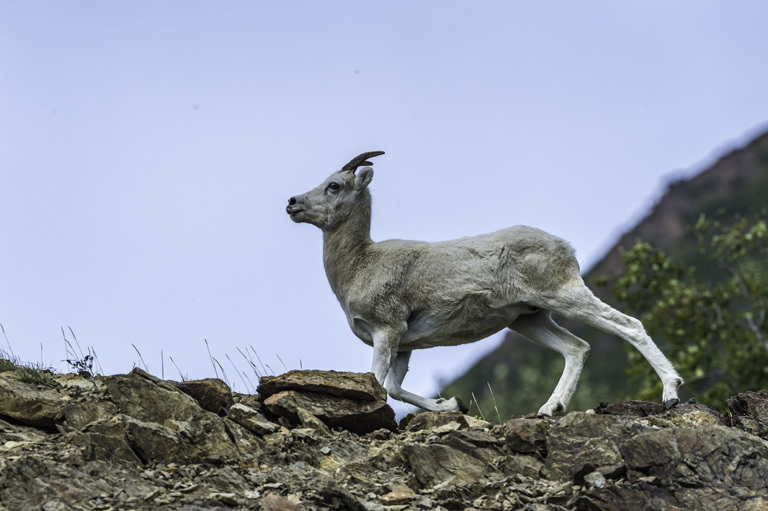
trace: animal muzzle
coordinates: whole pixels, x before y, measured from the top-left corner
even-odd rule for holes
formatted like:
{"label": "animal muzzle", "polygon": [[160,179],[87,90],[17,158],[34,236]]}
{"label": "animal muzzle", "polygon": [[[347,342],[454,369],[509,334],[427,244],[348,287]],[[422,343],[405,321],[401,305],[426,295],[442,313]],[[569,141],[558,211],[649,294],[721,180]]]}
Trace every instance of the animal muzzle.
{"label": "animal muzzle", "polygon": [[301,201],[295,197],[291,197],[288,201],[288,205],[286,208],[286,212],[290,215],[297,212],[301,211],[305,208],[301,205],[303,201]]}

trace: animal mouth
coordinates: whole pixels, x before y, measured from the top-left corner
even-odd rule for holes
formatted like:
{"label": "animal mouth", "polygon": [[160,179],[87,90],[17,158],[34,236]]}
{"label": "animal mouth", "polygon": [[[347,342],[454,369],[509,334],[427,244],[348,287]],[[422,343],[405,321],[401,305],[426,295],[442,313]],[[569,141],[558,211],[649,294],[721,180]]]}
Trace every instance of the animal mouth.
{"label": "animal mouth", "polygon": [[292,220],[296,221],[298,220],[298,216],[304,212],[305,210],[304,208],[292,206],[287,206],[286,209],[287,214],[290,216]]}

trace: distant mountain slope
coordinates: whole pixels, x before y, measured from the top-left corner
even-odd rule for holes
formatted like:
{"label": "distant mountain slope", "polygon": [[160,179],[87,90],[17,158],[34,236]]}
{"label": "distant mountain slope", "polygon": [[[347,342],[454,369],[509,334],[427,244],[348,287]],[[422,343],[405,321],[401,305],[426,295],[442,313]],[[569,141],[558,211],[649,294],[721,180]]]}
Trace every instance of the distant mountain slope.
{"label": "distant mountain slope", "polygon": [[[619,239],[615,246],[585,274],[585,280],[599,298],[616,306],[611,290],[613,284],[599,288],[595,282],[601,276],[614,275],[621,270],[620,250],[632,247],[637,239],[642,239],[691,264],[701,264],[695,238],[688,229],[702,213],[712,215],[723,210],[729,215],[744,214],[768,206],[768,132],[759,136],[744,147],[728,153],[709,168],[692,178],[674,181],[648,215]],[[476,398],[482,413],[496,415],[495,406],[502,416],[535,412],[546,400],[557,383],[563,364],[561,356],[531,343],[510,331],[499,347],[481,359],[463,375],[440,391],[443,396],[458,395],[467,402]],[[632,396],[624,375],[627,364],[626,343],[585,325],[558,318],[558,322],[592,345],[592,351],[569,409],[574,410],[596,406],[601,401],[615,400],[622,396]],[[478,413],[476,406],[471,412]]]}
{"label": "distant mountain slope", "polygon": [[744,214],[768,205],[768,132],[758,137],[743,148],[735,150],[722,157],[711,167],[692,178],[671,183],[665,193],[646,218],[619,239],[616,245],[585,275],[588,280],[612,272],[621,268],[619,249],[631,247],[638,238],[677,255],[688,255],[695,241],[686,228],[696,221],[701,213],[711,214],[723,208],[729,215]]}

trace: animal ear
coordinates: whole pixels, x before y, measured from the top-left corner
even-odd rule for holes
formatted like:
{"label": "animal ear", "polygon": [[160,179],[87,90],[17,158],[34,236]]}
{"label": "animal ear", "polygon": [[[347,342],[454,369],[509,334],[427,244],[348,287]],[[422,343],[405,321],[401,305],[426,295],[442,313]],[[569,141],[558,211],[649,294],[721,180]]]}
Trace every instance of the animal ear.
{"label": "animal ear", "polygon": [[360,169],[359,169],[355,177],[354,187],[357,192],[361,191],[366,188],[371,181],[373,177],[373,171],[371,167],[365,167]]}

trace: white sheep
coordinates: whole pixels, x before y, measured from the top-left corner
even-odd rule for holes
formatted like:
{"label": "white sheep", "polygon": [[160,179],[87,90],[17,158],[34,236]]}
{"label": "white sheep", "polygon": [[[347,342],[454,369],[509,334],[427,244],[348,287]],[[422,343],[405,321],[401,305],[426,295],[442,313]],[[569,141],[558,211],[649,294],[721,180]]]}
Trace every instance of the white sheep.
{"label": "white sheep", "polygon": [[549,415],[565,409],[574,391],[590,348],[588,344],[554,322],[551,312],[580,321],[622,338],[639,350],[663,381],[663,405],[668,409],[678,402],[677,390],[683,381],[671,364],[646,333],[640,321],[621,313],[596,298],[584,283],[572,248],[566,241],[532,227],[516,226],[483,235],[436,243],[396,240],[373,242],[370,236],[371,214],[371,196],[368,187],[374,172],[367,160],[384,152],[377,151],[361,154],[309,192],[290,198],[287,212],[293,221],[313,224],[323,231],[323,260],[328,280],[344,311],[353,333],[374,349],[372,371],[391,397],[430,411],[467,410],[458,399],[429,399],[404,390],[401,386],[412,350],[474,342],[508,327],[533,342],[552,349],[566,357],[564,371],[553,393],[537,413]]}

